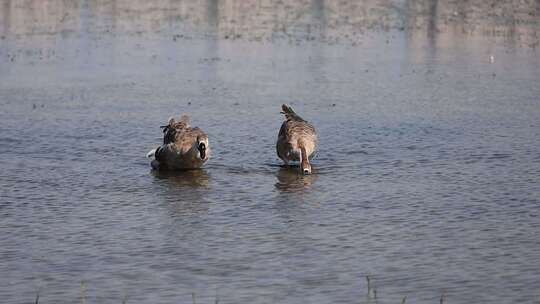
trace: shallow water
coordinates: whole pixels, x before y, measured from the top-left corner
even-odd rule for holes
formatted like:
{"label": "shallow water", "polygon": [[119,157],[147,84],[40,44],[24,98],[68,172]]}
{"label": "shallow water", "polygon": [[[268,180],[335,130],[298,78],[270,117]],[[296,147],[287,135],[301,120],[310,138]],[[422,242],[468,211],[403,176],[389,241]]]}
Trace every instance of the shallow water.
{"label": "shallow water", "polygon": [[[84,296],[89,303],[189,303],[247,303],[399,303],[405,295],[408,303],[438,303],[442,293],[449,303],[532,303],[540,299],[540,113],[540,58],[537,50],[498,40],[464,37],[418,39],[399,30],[363,36],[360,45],[314,41],[251,41],[127,34],[123,35],[34,36],[4,37],[0,45],[0,274],[0,297],[3,303],[32,302],[40,292],[40,303],[74,303]],[[204,169],[175,174],[153,173],[144,154],[161,142],[160,126],[172,115],[191,114],[193,124],[207,130],[214,155]],[[299,176],[296,169],[282,168],[274,147],[281,121],[280,103],[287,103],[318,128],[320,145],[311,176]],[[378,297],[368,294],[365,276],[370,275]]]}

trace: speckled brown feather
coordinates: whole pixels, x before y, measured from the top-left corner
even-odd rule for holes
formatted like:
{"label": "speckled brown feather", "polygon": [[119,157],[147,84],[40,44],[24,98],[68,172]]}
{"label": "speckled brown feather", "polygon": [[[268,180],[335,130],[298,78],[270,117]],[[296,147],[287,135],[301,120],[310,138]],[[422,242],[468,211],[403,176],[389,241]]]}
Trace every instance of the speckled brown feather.
{"label": "speckled brown feather", "polygon": [[305,162],[309,165],[308,159],[312,156],[316,149],[318,139],[316,131],[312,124],[303,119],[292,110],[293,109],[285,104],[281,106],[286,119],[281,126],[276,144],[277,155],[287,164],[290,161],[302,160],[301,151],[304,148],[307,159],[303,160]]}

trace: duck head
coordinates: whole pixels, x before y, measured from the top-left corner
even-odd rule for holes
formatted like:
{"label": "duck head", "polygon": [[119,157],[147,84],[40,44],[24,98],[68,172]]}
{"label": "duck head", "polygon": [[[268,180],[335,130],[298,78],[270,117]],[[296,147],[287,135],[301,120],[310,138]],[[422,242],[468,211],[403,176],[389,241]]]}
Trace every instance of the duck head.
{"label": "duck head", "polygon": [[302,173],[305,175],[308,175],[312,173],[312,169],[308,159],[306,158],[307,159],[302,159],[301,166]]}
{"label": "duck head", "polygon": [[198,154],[199,158],[202,160],[207,160],[208,158],[209,146],[208,137],[206,136],[198,136],[197,139],[196,143],[196,147],[199,153]]}

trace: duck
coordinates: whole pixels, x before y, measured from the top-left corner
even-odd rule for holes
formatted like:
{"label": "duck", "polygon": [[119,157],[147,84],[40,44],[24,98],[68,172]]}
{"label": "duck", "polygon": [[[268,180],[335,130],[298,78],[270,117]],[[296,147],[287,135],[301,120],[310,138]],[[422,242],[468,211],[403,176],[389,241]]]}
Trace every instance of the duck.
{"label": "duck", "polygon": [[285,114],[285,119],[280,128],[276,144],[276,149],[278,157],[283,160],[286,166],[288,166],[290,161],[299,161],[300,163],[301,172],[306,175],[312,173],[312,168],[310,163],[310,159],[316,150],[318,142],[318,138],[317,133],[313,125],[296,114],[290,106],[283,104],[281,114]]}
{"label": "duck", "polygon": [[147,157],[151,159],[151,168],[158,170],[182,170],[199,168],[210,159],[210,149],[208,136],[204,131],[197,127],[190,127],[190,117],[184,114],[178,121],[173,117],[169,118],[167,125],[161,126],[164,136],[162,145],[148,152]]}

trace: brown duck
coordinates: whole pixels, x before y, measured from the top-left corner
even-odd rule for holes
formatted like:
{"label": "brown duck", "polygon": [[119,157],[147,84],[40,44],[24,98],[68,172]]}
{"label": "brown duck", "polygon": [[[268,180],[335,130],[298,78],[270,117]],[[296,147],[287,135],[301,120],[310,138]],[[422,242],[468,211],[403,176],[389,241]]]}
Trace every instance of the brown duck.
{"label": "brown duck", "polygon": [[188,116],[184,115],[177,121],[171,117],[166,126],[162,126],[164,135],[163,144],[159,147],[150,151],[146,156],[153,159],[150,166],[155,169],[163,169],[176,170],[200,168],[209,158],[210,154],[209,142],[207,134],[197,127],[194,128],[190,127],[190,120]]}
{"label": "brown duck", "polygon": [[276,147],[278,157],[282,159],[287,166],[290,161],[299,161],[301,169],[303,174],[311,174],[311,166],[309,160],[315,151],[316,149],[318,140],[316,131],[312,124],[303,119],[294,112],[292,108],[284,104],[283,104],[281,113],[285,115],[286,120],[282,124],[278,136]]}

